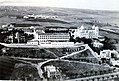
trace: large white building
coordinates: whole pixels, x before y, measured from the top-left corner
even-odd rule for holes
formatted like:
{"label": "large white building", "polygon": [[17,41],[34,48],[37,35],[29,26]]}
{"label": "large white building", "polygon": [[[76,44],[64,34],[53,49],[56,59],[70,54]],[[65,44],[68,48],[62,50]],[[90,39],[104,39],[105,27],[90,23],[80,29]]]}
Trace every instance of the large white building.
{"label": "large white building", "polygon": [[69,41],[70,36],[68,35],[70,34],[39,34],[38,36],[38,40],[42,42],[47,41]]}
{"label": "large white building", "polygon": [[75,31],[70,34],[74,36],[74,38],[78,37],[83,38],[81,37],[90,38],[98,38],[99,36],[99,30],[98,26],[93,25],[91,28],[85,28],[82,24],[82,26],[74,30]]}
{"label": "large white building", "polygon": [[34,35],[34,39],[40,40],[38,41],[41,42],[51,41],[58,42],[64,42],[65,40],[65,42],[69,41],[70,37],[68,33],[63,34],[59,33],[56,34],[52,33],[43,33],[39,34],[36,32],[34,27],[30,27],[31,31],[32,32],[24,32],[28,34],[33,34]]}

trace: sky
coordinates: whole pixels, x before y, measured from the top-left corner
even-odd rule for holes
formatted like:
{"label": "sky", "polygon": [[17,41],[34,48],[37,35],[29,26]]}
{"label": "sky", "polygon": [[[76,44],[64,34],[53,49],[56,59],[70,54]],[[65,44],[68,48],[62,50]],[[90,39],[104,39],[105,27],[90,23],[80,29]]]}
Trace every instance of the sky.
{"label": "sky", "polygon": [[37,6],[52,7],[58,7],[69,8],[73,8],[86,9],[101,10],[115,10],[119,11],[119,0],[0,0],[0,6]]}

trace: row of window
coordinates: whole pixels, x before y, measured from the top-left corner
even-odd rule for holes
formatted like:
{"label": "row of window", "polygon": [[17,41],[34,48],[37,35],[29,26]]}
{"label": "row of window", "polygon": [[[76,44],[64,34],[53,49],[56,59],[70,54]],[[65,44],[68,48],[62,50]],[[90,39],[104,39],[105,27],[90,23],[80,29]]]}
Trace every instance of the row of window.
{"label": "row of window", "polygon": [[39,37],[70,37],[67,35],[39,35]]}
{"label": "row of window", "polygon": [[91,35],[87,34],[81,34],[81,36],[87,35],[88,36],[99,36],[96,34],[89,34]]}
{"label": "row of window", "polygon": [[63,38],[68,39],[71,37],[67,36],[39,36],[38,40],[39,39],[65,39]]}
{"label": "row of window", "polygon": [[69,39],[69,37],[57,38],[48,38],[42,37],[37,39]]}
{"label": "row of window", "polygon": [[47,37],[43,36],[45,37],[38,37],[41,38],[69,38],[69,36],[65,36],[59,37]]}

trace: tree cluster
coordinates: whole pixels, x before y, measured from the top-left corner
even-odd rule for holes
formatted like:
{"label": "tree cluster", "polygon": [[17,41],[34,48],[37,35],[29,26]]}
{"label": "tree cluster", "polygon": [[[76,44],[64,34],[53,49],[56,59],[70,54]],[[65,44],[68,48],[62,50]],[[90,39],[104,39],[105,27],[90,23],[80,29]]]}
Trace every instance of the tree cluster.
{"label": "tree cluster", "polygon": [[[113,44],[116,42],[111,39],[105,36],[104,38],[105,40],[101,42],[103,45],[103,47],[99,48],[93,46],[93,44],[92,44],[94,39],[90,39],[89,37],[89,39],[84,37],[82,38],[77,37],[74,39],[73,37],[75,36],[71,36],[69,41],[72,42],[76,43],[77,41],[79,43],[84,42],[84,44],[88,44],[92,49],[94,51],[98,53],[99,54],[100,54],[100,50],[114,50],[112,49],[116,50],[116,46]],[[97,40],[98,40],[98,39],[97,38]]]}
{"label": "tree cluster", "polygon": [[105,36],[104,38],[106,39],[100,43],[103,43],[105,45],[101,48],[106,50],[108,49],[111,50],[115,49],[113,50],[116,50],[116,46],[115,46],[113,41],[111,41],[113,40]]}

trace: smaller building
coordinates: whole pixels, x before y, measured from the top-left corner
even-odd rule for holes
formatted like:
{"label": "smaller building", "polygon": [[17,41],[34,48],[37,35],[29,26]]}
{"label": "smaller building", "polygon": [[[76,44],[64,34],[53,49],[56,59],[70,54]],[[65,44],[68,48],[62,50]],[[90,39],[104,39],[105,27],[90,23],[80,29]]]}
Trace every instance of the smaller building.
{"label": "smaller building", "polygon": [[103,47],[103,44],[98,41],[99,40],[94,40],[93,42],[93,46],[99,48]]}
{"label": "smaller building", "polygon": [[111,58],[115,58],[119,57],[119,53],[115,50],[102,50],[104,51],[100,51],[100,57],[103,58],[110,59]]}
{"label": "smaller building", "polygon": [[119,53],[115,50],[102,50],[104,51],[100,51],[100,58],[102,61],[102,63],[108,63],[110,65],[114,66],[118,66],[119,68]]}
{"label": "smaller building", "polygon": [[34,36],[34,39],[38,39],[38,34],[33,26],[31,26],[28,32],[23,32],[25,33],[29,35],[30,35],[30,34]]}
{"label": "smaller building", "polygon": [[10,24],[5,24],[7,25],[2,25],[2,28],[7,28],[8,31],[12,31],[14,29],[14,25]]}
{"label": "smaller building", "polygon": [[31,40],[27,42],[27,44],[32,45],[39,45],[39,41],[37,40]]}
{"label": "smaller building", "polygon": [[46,73],[47,77],[47,78],[51,78],[55,77],[55,78],[59,76],[60,76],[60,72],[59,71],[55,66],[51,65],[47,66],[45,66],[44,69],[47,74]]}

